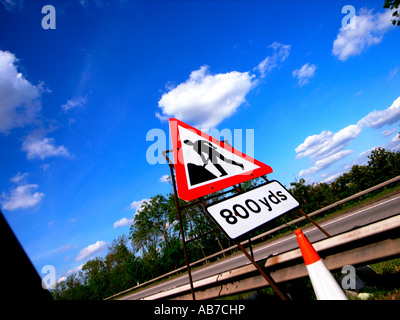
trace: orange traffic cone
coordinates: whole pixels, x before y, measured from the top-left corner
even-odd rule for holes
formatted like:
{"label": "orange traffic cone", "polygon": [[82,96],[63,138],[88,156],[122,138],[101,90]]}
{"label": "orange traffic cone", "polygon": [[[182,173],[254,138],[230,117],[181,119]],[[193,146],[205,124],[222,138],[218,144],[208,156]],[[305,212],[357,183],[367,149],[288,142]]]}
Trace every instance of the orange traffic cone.
{"label": "orange traffic cone", "polygon": [[300,249],[310,278],[316,295],[318,300],[347,300],[346,296],[326,266],[304,234],[301,229],[297,229],[295,232]]}

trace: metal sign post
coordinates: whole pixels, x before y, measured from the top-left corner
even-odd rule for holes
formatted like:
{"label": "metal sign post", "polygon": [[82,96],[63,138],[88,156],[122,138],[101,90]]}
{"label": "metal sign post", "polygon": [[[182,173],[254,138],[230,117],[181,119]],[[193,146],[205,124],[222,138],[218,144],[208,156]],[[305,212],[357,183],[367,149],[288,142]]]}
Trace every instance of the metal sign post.
{"label": "metal sign post", "polygon": [[239,248],[256,268],[262,276],[266,279],[269,284],[282,300],[288,300],[288,299],[287,295],[280,291],[276,283],[271,277],[267,275],[264,271],[258,264],[251,255],[249,255],[245,248],[244,248],[240,242],[238,242],[237,245]]}
{"label": "metal sign post", "polygon": [[175,178],[173,170],[174,166],[170,161],[170,160],[166,154],[166,153],[171,151],[173,150],[168,150],[163,152],[164,157],[166,158],[169,163],[170,170],[172,183],[173,185],[175,200],[176,208],[180,227],[180,231],[181,235],[183,248],[188,274],[191,289],[192,299],[195,300],[195,295],[191,273],[191,270],[187,253],[186,244],[183,226],[181,216],[179,202],[178,198],[176,185]]}
{"label": "metal sign post", "polygon": [[[288,296],[284,293],[278,288],[276,283],[258,264],[255,260],[253,251],[252,246],[251,237],[250,232],[248,238],[248,239],[250,251],[250,256],[247,251],[240,242],[237,242],[237,244],[238,248],[242,251],[249,260],[256,268],[269,284],[273,290],[277,293],[281,300],[288,300]],[[242,193],[242,192],[241,188],[237,188],[235,189],[239,192],[237,193]],[[266,182],[269,182],[265,176],[262,176]]]}

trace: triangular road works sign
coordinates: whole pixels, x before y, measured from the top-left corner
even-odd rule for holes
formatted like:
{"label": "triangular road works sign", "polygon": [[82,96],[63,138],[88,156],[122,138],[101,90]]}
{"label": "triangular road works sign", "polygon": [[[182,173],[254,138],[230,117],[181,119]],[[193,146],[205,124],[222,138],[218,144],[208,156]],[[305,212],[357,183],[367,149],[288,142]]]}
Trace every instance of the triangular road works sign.
{"label": "triangular road works sign", "polygon": [[198,130],[175,118],[169,119],[171,137],[173,146],[173,153],[175,168],[175,172],[179,198],[186,201],[192,200],[223,189],[269,173],[273,172],[271,167],[252,158],[224,143]]}

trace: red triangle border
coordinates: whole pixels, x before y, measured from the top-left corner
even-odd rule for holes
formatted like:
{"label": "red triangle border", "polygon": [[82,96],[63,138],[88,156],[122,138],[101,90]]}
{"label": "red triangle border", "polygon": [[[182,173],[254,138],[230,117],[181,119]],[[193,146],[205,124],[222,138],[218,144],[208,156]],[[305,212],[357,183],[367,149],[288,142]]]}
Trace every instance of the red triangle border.
{"label": "red triangle border", "polygon": [[[169,120],[171,139],[172,139],[174,163],[176,180],[179,198],[186,201],[193,200],[209,194],[255,178],[274,172],[270,166],[250,157],[228,145],[224,144],[224,142],[220,141],[189,125],[175,118],[170,118]],[[216,144],[242,158],[257,165],[259,168],[247,173],[228,177],[217,181],[213,181],[208,184],[189,189],[186,177],[186,171],[183,161],[176,161],[182,157],[181,149],[182,145],[179,134],[178,125],[193,132],[205,139]]]}

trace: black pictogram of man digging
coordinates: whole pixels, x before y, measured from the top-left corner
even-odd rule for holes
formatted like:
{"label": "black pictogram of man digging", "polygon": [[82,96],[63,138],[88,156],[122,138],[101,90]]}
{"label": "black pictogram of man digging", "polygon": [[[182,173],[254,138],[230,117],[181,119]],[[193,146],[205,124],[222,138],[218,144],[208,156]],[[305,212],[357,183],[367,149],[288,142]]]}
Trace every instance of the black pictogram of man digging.
{"label": "black pictogram of man digging", "polygon": [[184,143],[189,146],[193,147],[194,151],[199,154],[203,163],[202,167],[192,163],[188,163],[189,178],[191,185],[193,185],[217,178],[215,175],[204,167],[211,161],[215,168],[221,173],[220,178],[228,174],[220,164],[219,164],[217,159],[229,164],[237,166],[244,170],[244,165],[233,160],[227,158],[217,151],[215,146],[208,141],[204,140],[198,140],[194,142],[188,140],[184,140]]}

